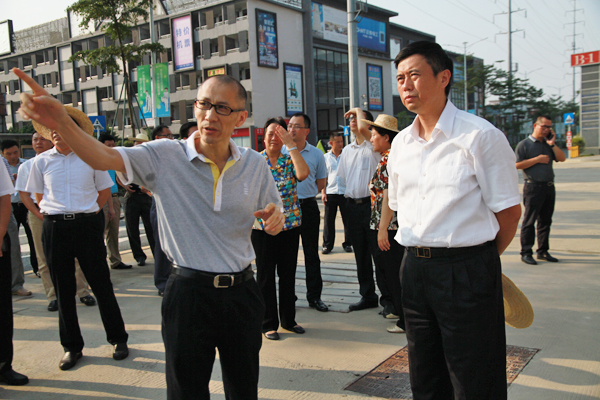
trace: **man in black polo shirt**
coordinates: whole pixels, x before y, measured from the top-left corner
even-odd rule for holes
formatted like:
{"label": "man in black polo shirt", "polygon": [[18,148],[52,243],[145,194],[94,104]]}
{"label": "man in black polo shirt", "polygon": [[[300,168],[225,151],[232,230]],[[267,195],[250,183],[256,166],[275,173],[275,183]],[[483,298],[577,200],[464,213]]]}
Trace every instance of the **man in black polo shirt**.
{"label": "man in black polo shirt", "polygon": [[554,174],[552,165],[553,161],[561,162],[565,161],[566,157],[562,150],[555,145],[556,136],[552,129],[552,119],[548,116],[539,116],[534,124],[534,131],[530,136],[519,143],[516,148],[516,169],[522,169],[525,182],[523,190],[523,200],[525,208],[521,229],[521,260],[527,264],[536,265],[537,261],[531,256],[535,238],[534,224],[536,224],[538,240],[537,259],[552,262],[559,261],[548,253],[549,245],[549,236],[555,202]]}

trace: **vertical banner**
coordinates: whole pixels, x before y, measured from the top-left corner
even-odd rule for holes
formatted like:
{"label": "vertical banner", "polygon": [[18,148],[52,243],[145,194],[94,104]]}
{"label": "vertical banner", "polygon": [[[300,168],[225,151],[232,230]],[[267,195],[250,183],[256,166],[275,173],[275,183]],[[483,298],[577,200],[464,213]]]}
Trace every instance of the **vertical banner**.
{"label": "vertical banner", "polygon": [[286,104],[286,116],[291,116],[296,113],[300,112],[304,112],[303,105],[303,81],[302,66],[292,64],[284,63],[284,75],[285,83],[284,81]]}
{"label": "vertical banner", "polygon": [[168,63],[162,63],[158,64],[154,64],[154,83],[156,94],[155,92],[156,117],[170,117],[170,97],[169,82]]}
{"label": "vertical banner", "polygon": [[152,118],[152,106],[151,85],[151,80],[150,65],[142,65],[137,67],[137,77],[138,99],[140,108],[139,111],[139,118],[142,119],[143,118],[148,119]]}
{"label": "vertical banner", "polygon": [[277,38],[276,15],[275,13],[260,10],[256,8],[257,49],[258,47],[258,66],[274,68],[278,68],[278,55]]}
{"label": "vertical banner", "polygon": [[374,65],[367,64],[367,80],[368,102],[368,109],[375,111],[383,111],[382,81],[382,67]]}
{"label": "vertical banner", "polygon": [[191,15],[184,16],[172,19],[172,45],[174,60],[174,68],[175,72],[194,69],[194,56],[193,43],[192,20]]}

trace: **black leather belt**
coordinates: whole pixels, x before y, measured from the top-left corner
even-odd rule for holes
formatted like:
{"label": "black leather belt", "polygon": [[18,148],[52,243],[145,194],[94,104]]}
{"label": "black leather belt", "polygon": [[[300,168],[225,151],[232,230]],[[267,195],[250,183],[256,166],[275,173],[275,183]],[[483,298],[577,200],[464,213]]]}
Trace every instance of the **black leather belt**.
{"label": "black leather belt", "polygon": [[213,286],[216,288],[227,288],[238,285],[253,278],[254,273],[251,267],[249,266],[241,272],[232,274],[219,274],[196,270],[190,268],[175,266],[171,267],[171,273],[180,276],[196,280],[199,283],[204,286]]}
{"label": "black leather belt", "polygon": [[406,247],[406,250],[410,252],[419,258],[428,258],[449,257],[457,255],[461,255],[475,253],[483,251],[486,247],[491,245],[494,243],[490,241],[479,245],[466,247],[449,248],[429,247]]}
{"label": "black leather belt", "polygon": [[350,198],[348,197],[347,199],[349,203],[358,205],[366,203],[370,204],[370,197],[356,198],[358,199]]}
{"label": "black leather belt", "polygon": [[311,202],[315,202],[316,200],[316,198],[312,197],[311,198],[299,199],[299,203],[302,204]]}
{"label": "black leather belt", "polygon": [[540,182],[528,180],[523,181],[528,184],[531,184],[545,186],[554,186],[554,182],[552,181],[544,182]]}
{"label": "black leather belt", "polygon": [[47,214],[44,214],[44,218],[47,218],[53,220],[71,220],[88,217],[92,217],[97,215],[97,213],[66,213],[64,214],[55,214],[51,215]]}

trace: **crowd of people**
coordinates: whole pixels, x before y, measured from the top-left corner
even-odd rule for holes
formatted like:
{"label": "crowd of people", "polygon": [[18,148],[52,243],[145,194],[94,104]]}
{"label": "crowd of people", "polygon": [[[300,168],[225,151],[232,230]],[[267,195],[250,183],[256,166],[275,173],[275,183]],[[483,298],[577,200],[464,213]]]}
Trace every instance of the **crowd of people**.
{"label": "crowd of people", "polygon": [[[279,327],[299,335],[307,332],[296,320],[295,280],[300,239],[304,254],[308,305],[320,312],[329,311],[324,301],[319,248],[320,212],[316,196],[320,193],[325,209],[322,256],[334,250],[336,212],[339,207],[344,225],[343,251],[354,252],[361,299],[348,307],[351,312],[380,307],[383,318],[397,320],[387,331],[407,334],[411,385],[414,399],[506,399],[506,352],[500,256],[515,235],[521,213],[517,167],[553,201],[547,170],[541,171],[547,185],[540,184],[531,166],[564,160],[552,141],[546,117],[536,121],[532,142],[518,147],[516,158],[503,133],[484,120],[456,109],[447,98],[452,80],[452,62],[438,44],[418,41],[403,48],[395,59],[397,85],[405,107],[418,115],[412,125],[400,132],[396,118],[355,108],[344,114],[355,139],[345,148],[340,134],[330,136],[331,151],[325,154],[306,141],[312,126],[309,116],[298,112],[287,121],[275,115],[264,123],[265,150],[260,153],[237,146],[231,138],[234,129],[243,125],[248,115],[246,89],[230,76],[213,76],[200,85],[194,107],[197,123],[183,126],[177,141],[167,126],[157,126],[150,136],[138,134],[133,147],[115,147],[114,136],[91,137],[92,125],[83,112],[62,105],[22,71],[13,70],[34,92],[21,94],[21,116],[34,121],[34,160],[19,160],[12,141],[1,147],[7,161],[7,173],[0,173],[0,233],[3,237],[1,268],[0,383],[25,384],[28,378],[12,370],[12,318],[8,293],[27,296],[22,279],[10,279],[13,236],[6,233],[13,219],[24,226],[49,300],[59,311],[60,340],[65,351],[58,368],[71,369],[81,357],[84,344],[75,309],[75,296],[91,303],[88,282],[94,292],[115,361],[128,357],[128,336],[110,280],[110,269],[129,269],[118,252],[119,185],[126,190],[125,213],[127,232],[135,261],[141,267],[147,261],[139,240],[139,218],[143,221],[155,263],[155,283],[162,302],[162,334],[165,346],[167,393],[169,399],[210,398],[208,387],[217,348],[227,399],[257,399],[261,339],[279,340]],[[548,208],[532,210],[527,221],[542,223],[538,259],[558,261],[548,254]],[[531,263],[531,233],[522,236],[524,262]],[[9,173],[16,163],[22,164],[17,171],[16,198]],[[525,147],[535,147],[535,161],[527,162]],[[22,262],[11,270],[22,275]],[[250,263],[256,260],[257,280]]]}

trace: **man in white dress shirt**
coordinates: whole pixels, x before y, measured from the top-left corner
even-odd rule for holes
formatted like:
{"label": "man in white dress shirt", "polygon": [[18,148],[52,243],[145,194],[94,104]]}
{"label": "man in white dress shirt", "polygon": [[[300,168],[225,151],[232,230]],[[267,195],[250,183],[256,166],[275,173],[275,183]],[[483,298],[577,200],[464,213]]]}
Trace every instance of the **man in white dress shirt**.
{"label": "man in white dress shirt", "polygon": [[506,345],[500,256],[515,235],[520,215],[518,181],[514,155],[504,134],[485,120],[457,109],[447,98],[451,86],[453,63],[439,45],[431,42],[415,42],[402,49],[396,58],[398,88],[403,104],[417,116],[413,124],[401,132],[392,144],[388,165],[389,179],[389,206],[397,212],[399,228],[395,240],[407,248],[401,269],[402,295],[408,344],[411,385],[414,399],[458,400],[507,399]]}

